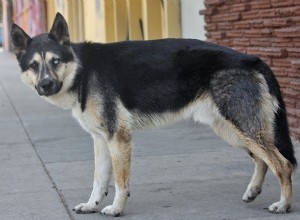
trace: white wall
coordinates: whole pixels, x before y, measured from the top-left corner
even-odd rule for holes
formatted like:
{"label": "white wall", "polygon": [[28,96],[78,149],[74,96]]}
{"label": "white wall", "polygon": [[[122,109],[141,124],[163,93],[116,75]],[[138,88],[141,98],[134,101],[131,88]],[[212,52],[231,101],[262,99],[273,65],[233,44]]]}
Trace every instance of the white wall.
{"label": "white wall", "polygon": [[199,15],[199,10],[201,10],[205,8],[204,4],[204,0],[181,0],[181,15],[182,33],[182,37],[185,38],[192,38],[197,39],[206,40],[205,33],[204,24],[205,26],[204,17],[204,16]]}

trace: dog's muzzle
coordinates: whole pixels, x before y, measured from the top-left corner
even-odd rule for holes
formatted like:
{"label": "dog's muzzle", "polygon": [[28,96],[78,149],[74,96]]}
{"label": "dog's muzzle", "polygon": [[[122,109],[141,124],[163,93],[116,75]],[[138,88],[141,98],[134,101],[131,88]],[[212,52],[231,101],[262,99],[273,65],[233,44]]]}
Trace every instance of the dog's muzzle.
{"label": "dog's muzzle", "polygon": [[40,96],[48,96],[56,94],[59,92],[62,86],[62,83],[52,78],[45,78],[41,80],[36,88],[37,91]]}

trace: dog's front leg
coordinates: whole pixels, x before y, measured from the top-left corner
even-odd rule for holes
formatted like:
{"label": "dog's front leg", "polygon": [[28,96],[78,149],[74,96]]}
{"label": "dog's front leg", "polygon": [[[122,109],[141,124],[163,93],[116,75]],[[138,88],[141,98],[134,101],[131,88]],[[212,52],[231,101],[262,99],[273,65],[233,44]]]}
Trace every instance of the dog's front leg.
{"label": "dog's front leg", "polygon": [[105,195],[107,195],[109,182],[110,180],[112,167],[111,166],[111,159],[109,151],[106,140],[102,136],[98,135],[93,135],[94,141],[94,147],[95,167],[94,176],[93,189],[90,197],[87,203],[82,203],[76,206],[74,210],[78,213],[87,213],[100,212],[100,203]]}
{"label": "dog's front leg", "polygon": [[129,180],[130,174],[131,152],[132,145],[131,142],[131,135],[129,130],[123,128],[116,133],[108,144],[111,156],[114,176],[115,182],[115,197],[112,205],[106,207],[100,212],[103,214],[117,217],[123,214],[124,208],[126,204],[127,198],[130,194],[129,193]]}

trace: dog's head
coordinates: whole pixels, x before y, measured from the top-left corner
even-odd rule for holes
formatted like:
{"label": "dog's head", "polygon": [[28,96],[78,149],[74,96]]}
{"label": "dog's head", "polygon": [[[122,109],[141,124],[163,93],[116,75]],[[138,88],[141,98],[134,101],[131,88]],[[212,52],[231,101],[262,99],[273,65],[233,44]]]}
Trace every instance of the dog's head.
{"label": "dog's head", "polygon": [[46,34],[41,34],[31,38],[17,25],[13,24],[11,28],[11,40],[13,48],[22,71],[21,79],[32,88],[37,90],[38,94],[42,96],[50,96],[59,93],[63,86],[65,80],[72,71],[74,72],[74,54],[70,45],[68,26],[66,21],[61,14],[57,13],[52,27],[50,32]]}

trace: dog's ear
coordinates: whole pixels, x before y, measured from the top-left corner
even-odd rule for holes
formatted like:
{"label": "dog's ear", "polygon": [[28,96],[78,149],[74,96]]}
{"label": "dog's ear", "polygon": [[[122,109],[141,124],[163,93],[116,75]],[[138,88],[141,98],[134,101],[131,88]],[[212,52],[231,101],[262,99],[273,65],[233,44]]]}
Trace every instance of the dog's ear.
{"label": "dog's ear", "polygon": [[19,57],[23,51],[25,51],[31,42],[32,40],[23,30],[22,28],[21,28],[17,25],[13,23],[11,27],[11,42],[13,50],[17,57]]}
{"label": "dog's ear", "polygon": [[68,26],[66,21],[63,16],[59,13],[57,13],[55,18],[51,29],[49,35],[48,35],[50,39],[52,39],[56,41],[61,45],[68,46],[70,43],[70,39],[69,35]]}

